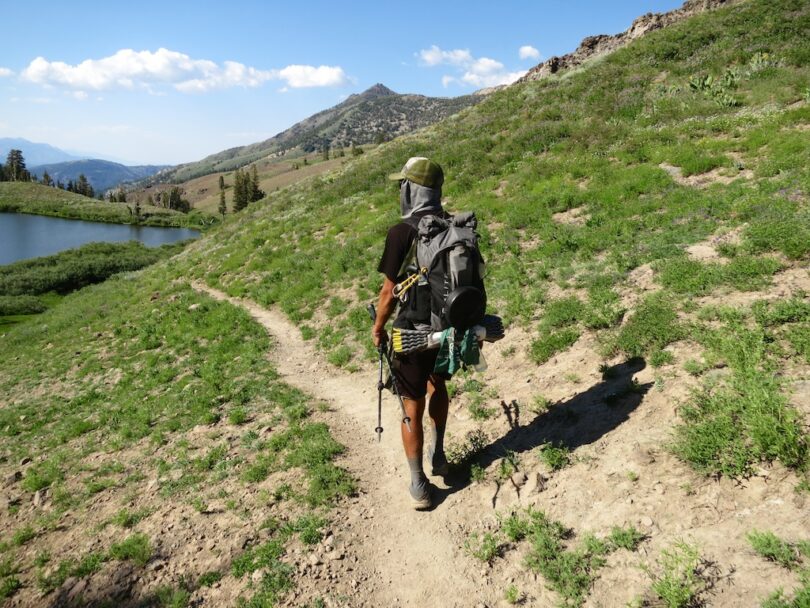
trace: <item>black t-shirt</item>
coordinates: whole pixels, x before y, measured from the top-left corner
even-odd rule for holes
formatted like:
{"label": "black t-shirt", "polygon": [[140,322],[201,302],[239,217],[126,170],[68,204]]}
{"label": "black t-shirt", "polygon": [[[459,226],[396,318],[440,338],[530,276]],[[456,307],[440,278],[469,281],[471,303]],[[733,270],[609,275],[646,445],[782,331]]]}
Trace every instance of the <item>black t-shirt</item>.
{"label": "black t-shirt", "polygon": [[443,217],[450,217],[444,211],[439,214],[432,212],[422,212],[414,215],[408,220],[400,222],[389,229],[386,239],[383,254],[377,269],[393,282],[397,283],[401,279],[400,272],[413,243],[417,236],[418,220],[427,215],[439,215]]}

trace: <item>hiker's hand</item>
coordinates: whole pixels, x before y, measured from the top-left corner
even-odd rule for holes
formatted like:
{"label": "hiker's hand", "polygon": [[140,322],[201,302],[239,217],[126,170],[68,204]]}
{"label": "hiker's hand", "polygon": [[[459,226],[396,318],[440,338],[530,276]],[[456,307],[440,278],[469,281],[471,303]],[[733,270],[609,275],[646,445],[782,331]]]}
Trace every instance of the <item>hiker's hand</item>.
{"label": "hiker's hand", "polygon": [[387,342],[388,338],[387,333],[384,327],[382,328],[372,327],[372,338],[374,346],[378,348],[382,342]]}

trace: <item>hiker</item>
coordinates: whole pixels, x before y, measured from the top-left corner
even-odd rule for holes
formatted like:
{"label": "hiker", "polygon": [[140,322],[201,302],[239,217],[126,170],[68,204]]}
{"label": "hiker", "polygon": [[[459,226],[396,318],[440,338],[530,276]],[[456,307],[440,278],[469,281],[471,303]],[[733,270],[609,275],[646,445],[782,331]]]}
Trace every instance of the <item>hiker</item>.
{"label": "hiker", "polygon": [[[449,376],[433,372],[439,350],[433,349],[407,354],[396,354],[393,360],[393,373],[397,388],[402,398],[406,415],[412,420],[410,433],[402,423],[401,434],[411,478],[409,492],[416,510],[431,508],[431,488],[423,469],[423,432],[422,421],[426,403],[433,430],[428,445],[428,458],[432,475],[446,476],[449,465],[444,452],[443,443],[449,405],[449,399],[445,383]],[[378,269],[385,277],[380,293],[376,317],[372,330],[372,339],[376,347],[388,340],[385,324],[395,311],[397,301],[393,292],[394,286],[406,276],[406,268],[412,261],[419,220],[427,215],[449,218],[441,206],[441,188],[444,177],[440,165],[426,158],[415,157],[408,160],[401,172],[389,176],[389,180],[399,180],[401,222],[389,229]],[[394,327],[413,328],[414,324],[408,317],[410,308],[402,305],[394,322]]]}

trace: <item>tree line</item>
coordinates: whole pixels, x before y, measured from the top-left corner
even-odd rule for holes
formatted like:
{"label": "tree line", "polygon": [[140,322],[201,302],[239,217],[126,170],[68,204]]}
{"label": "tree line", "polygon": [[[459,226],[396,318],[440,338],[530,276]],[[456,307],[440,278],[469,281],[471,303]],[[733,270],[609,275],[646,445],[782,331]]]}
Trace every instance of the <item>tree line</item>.
{"label": "tree line", "polygon": [[[106,199],[103,192],[96,192],[84,174],[80,174],[75,181],[71,179],[65,183],[60,180],[54,181],[46,170],[40,179],[27,169],[22,151],[18,149],[13,149],[8,152],[5,164],[0,163],[0,181],[32,182],[78,194],[91,198]],[[188,213],[191,209],[191,203],[183,197],[184,191],[176,185],[170,191],[162,192],[155,201],[150,194],[148,198],[148,204]],[[116,190],[109,190],[106,195],[108,201],[114,203],[127,203],[127,192],[120,187]],[[252,184],[248,189],[248,198],[255,195],[254,188]],[[136,200],[135,214],[140,217],[140,203]],[[257,177],[254,173],[254,182],[258,185]],[[259,198],[264,197],[263,192]]]}
{"label": "tree line", "polygon": [[0,164],[0,181],[19,182],[30,182],[39,183],[46,186],[57,188],[92,198],[96,196],[94,189],[84,174],[80,174],[75,182],[71,179],[65,183],[60,180],[54,181],[47,171],[44,171],[42,177],[38,178],[27,169],[22,151],[18,149],[12,149],[8,152],[5,164]]}
{"label": "tree line", "polygon": [[[233,212],[239,211],[247,207],[249,203],[258,201],[265,197],[265,193],[260,187],[260,182],[256,165],[252,165],[250,170],[236,169],[234,173],[233,198]],[[225,194],[225,184],[224,175],[219,175],[219,187],[220,195],[218,211],[223,217],[227,212],[227,206]]]}

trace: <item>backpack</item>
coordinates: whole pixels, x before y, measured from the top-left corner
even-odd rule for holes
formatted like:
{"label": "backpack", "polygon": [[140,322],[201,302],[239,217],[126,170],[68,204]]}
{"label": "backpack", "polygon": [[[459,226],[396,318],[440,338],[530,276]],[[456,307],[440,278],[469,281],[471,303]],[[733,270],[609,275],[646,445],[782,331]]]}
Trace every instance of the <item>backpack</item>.
{"label": "backpack", "polygon": [[[413,257],[415,265],[408,268],[413,274],[398,286],[411,282],[398,296],[403,303],[401,316],[416,328],[442,331],[452,327],[462,332],[483,321],[486,307],[486,293],[484,285],[485,264],[478,247],[477,222],[474,213],[468,212],[445,218],[433,215],[408,220],[417,230]],[[405,299],[400,295],[406,292]]]}

